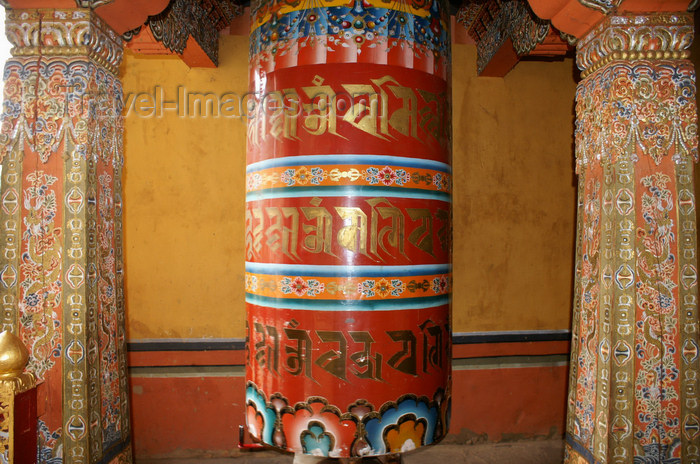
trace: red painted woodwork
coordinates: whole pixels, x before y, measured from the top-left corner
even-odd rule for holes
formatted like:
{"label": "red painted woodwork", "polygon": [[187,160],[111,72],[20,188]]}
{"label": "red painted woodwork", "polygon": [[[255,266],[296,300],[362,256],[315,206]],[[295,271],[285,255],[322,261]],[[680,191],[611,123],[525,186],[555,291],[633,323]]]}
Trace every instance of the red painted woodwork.
{"label": "red painted woodwork", "polygon": [[[528,0],[533,11],[538,17],[550,20],[555,27],[561,31],[581,39],[601,21],[605,16],[601,11],[584,6],[579,0]],[[653,11],[660,12],[665,11],[669,12],[686,11],[690,2],[686,0],[626,0],[618,7],[618,12],[648,12]]]}
{"label": "red painted woodwork", "polygon": [[15,396],[14,402],[14,462],[18,464],[33,464],[36,462],[37,454],[37,387],[30,389]]}
{"label": "red painted woodwork", "polygon": [[513,46],[512,40],[508,38],[495,54],[481,73],[480,76],[485,77],[503,77],[517,64],[520,59],[517,54]]}
{"label": "red painted woodwork", "polygon": [[[236,452],[238,426],[244,424],[244,393],[245,379],[241,376],[212,376],[203,371],[188,375],[143,377],[137,374],[131,378],[132,427],[134,452],[137,459],[183,456],[225,456]],[[510,368],[505,367],[498,369],[453,370],[453,409],[461,413],[453,415],[450,431],[450,441],[461,442],[479,437],[490,442],[562,435],[564,426],[566,389],[568,373],[568,366],[550,367]],[[499,355],[549,354],[568,352],[566,347],[554,347],[568,342],[539,342],[462,345],[455,345],[455,357],[475,356],[492,356],[496,363]],[[172,352],[149,352],[151,365],[170,365]],[[190,356],[204,364],[209,352],[182,353],[182,365],[191,365],[185,358]],[[232,356],[243,357],[243,352],[229,352]],[[219,354],[215,354],[210,364],[216,364]],[[131,353],[140,357],[146,353]]]}
{"label": "red painted woodwork", "polygon": [[[119,34],[123,34],[144,24],[148,16],[156,15],[162,11],[167,7],[169,0],[114,0],[95,9],[96,13]],[[38,8],[57,9],[64,9],[75,8],[76,4],[75,0],[8,0],[7,2],[11,8],[18,9],[34,9]]]}

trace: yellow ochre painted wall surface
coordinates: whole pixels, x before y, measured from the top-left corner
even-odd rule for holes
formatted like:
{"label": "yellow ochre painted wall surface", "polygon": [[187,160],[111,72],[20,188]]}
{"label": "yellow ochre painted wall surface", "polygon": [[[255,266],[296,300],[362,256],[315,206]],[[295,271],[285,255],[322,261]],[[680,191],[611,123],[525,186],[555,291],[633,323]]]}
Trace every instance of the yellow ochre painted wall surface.
{"label": "yellow ochre painted wall surface", "polygon": [[[138,56],[128,53],[124,64],[123,79],[126,106],[124,208],[127,319],[130,339],[177,338],[244,338],[244,265],[245,121],[227,98],[247,92],[247,37],[221,36],[220,65],[218,69],[190,69],[177,58]],[[571,309],[575,218],[575,179],[573,171],[573,107],[575,87],[572,59],[550,63],[521,62],[505,79],[476,77],[476,51],[474,45],[453,45],[454,288],[453,299],[454,332],[554,329],[568,329]],[[210,94],[224,107],[224,114],[203,116],[200,108],[174,103],[191,93]]]}
{"label": "yellow ochre painted wall surface", "polygon": [[[177,57],[144,57],[127,54],[123,75],[126,112],[125,124],[124,235],[128,337],[132,339],[157,338],[244,337],[244,214],[246,125],[238,118],[189,116],[182,103],[177,110],[167,110],[169,102],[177,102],[182,87],[188,93],[244,93],[248,86],[247,63],[248,40],[244,37],[226,36],[221,39],[220,65],[217,69],[189,68]],[[147,109],[148,97],[142,104],[129,94],[152,93],[157,85],[164,93],[162,118]]]}
{"label": "yellow ochre painted wall surface", "polygon": [[504,78],[476,77],[476,51],[474,46],[453,46],[453,216],[454,252],[453,330],[459,332],[558,329],[569,329],[572,301],[575,237],[576,189],[573,148],[575,84],[573,62],[570,58],[560,62],[521,62]]}

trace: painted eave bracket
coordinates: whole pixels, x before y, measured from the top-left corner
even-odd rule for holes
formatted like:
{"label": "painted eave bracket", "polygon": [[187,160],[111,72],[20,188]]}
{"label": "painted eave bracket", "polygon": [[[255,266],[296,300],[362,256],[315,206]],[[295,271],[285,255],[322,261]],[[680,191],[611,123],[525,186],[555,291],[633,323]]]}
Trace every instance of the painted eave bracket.
{"label": "painted eave bracket", "polygon": [[503,77],[523,58],[529,56],[547,58],[560,57],[569,53],[571,47],[562,37],[559,31],[547,21],[541,19],[534,14],[525,0],[467,0],[458,11],[456,21],[467,29],[468,33],[477,45],[477,71],[480,76]]}
{"label": "painted eave bracket", "polygon": [[172,0],[166,9],[157,15],[151,16],[139,27],[124,34],[128,48],[139,54],[152,55],[177,55],[190,67],[218,67],[219,33],[229,25],[232,20],[242,14],[244,6],[232,0]]}

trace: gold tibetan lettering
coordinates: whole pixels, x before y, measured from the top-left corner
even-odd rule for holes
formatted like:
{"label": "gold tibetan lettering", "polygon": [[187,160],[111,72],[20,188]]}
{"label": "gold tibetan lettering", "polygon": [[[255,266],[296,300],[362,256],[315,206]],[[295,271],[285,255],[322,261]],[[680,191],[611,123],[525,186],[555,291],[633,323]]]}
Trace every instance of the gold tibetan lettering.
{"label": "gold tibetan lettering", "polygon": [[375,341],[369,332],[359,331],[351,331],[349,334],[353,342],[364,344],[361,350],[350,355],[350,359],[355,363],[350,367],[350,371],[359,378],[377,380],[382,381],[382,375],[381,369],[382,363],[382,356],[380,353],[372,354],[371,346]]}
{"label": "gold tibetan lettering", "polygon": [[323,252],[333,256],[332,249],[332,219],[331,215],[326,208],[320,206],[322,199],[315,197],[310,201],[311,207],[300,207],[307,220],[316,220],[315,225],[307,224],[302,225],[303,231],[307,234],[304,238],[304,248],[311,253],[318,253]]}
{"label": "gold tibetan lettering", "polygon": [[335,206],[336,213],[344,220],[344,226],[337,232],[337,241],[340,246],[351,252],[358,252],[368,257],[367,250],[367,238],[368,234],[367,225],[367,217],[360,207],[343,207]]}
{"label": "gold tibetan lettering", "polygon": [[285,334],[290,341],[296,341],[294,346],[285,345],[285,352],[287,355],[285,368],[291,375],[295,376],[304,374],[307,378],[312,378],[312,343],[308,331],[299,329],[284,328]]}
{"label": "gold tibetan lettering", "polygon": [[436,140],[441,141],[446,125],[443,123],[442,118],[444,111],[444,105],[438,95],[421,89],[417,89],[422,98],[428,105],[421,108],[419,112],[419,124],[424,133],[431,135]]}
{"label": "gold tibetan lettering", "polygon": [[422,208],[406,208],[410,218],[414,221],[420,220],[421,221],[420,225],[411,232],[409,236],[409,242],[418,248],[434,256],[433,247],[433,222],[430,209]]}
{"label": "gold tibetan lettering", "polygon": [[322,79],[316,75],[315,85],[301,88],[312,102],[303,104],[305,116],[303,126],[306,131],[313,135],[321,135],[327,132],[345,139],[345,137],[339,135],[336,129],[337,123],[336,100],[336,94],[330,85],[322,85]]}
{"label": "gold tibetan lettering", "polygon": [[[269,248],[273,251],[281,250],[284,255],[292,259],[298,260],[297,250],[298,234],[299,217],[297,208],[291,207],[267,207],[265,210],[266,214],[270,221],[265,234],[267,238],[266,243]],[[291,225],[288,227],[284,224],[286,219],[291,219]]]}
{"label": "gold tibetan lettering", "polygon": [[264,103],[265,116],[269,116],[269,132],[274,138],[297,139],[298,107],[299,98],[295,89],[285,89],[282,91],[278,91],[267,93]]}
{"label": "gold tibetan lettering", "polygon": [[438,239],[442,250],[447,251],[451,248],[452,235],[451,237],[452,230],[451,226],[450,215],[448,211],[439,209],[436,213],[436,218],[443,223],[438,230]]}
{"label": "gold tibetan lettering", "polygon": [[[379,116],[380,120],[380,129],[383,134],[389,135],[389,126],[403,135],[417,138],[417,100],[415,92],[411,88],[401,86],[392,76],[386,76],[380,79],[373,79],[372,82],[380,89],[381,107],[382,111]],[[402,106],[389,115],[388,95],[382,85],[387,83],[394,84],[386,86],[390,89],[394,96],[402,101]]]}
{"label": "gold tibetan lettering", "polygon": [[[263,235],[263,213],[262,208],[246,208],[245,213],[245,225],[246,231],[245,238],[246,258],[251,259],[254,255],[259,253],[262,245],[261,243]],[[257,225],[255,224],[255,220],[257,220]]]}
{"label": "gold tibetan lettering", "polygon": [[443,334],[442,327],[434,324],[436,323],[429,319],[419,326],[423,333],[423,372],[428,373],[430,368],[442,369],[443,355]]}
{"label": "gold tibetan lettering", "polygon": [[[352,104],[343,117],[343,121],[347,122],[353,126],[369,134],[384,140],[389,140],[378,132],[378,126],[379,102],[379,96],[372,85],[358,84],[344,84],[343,87],[352,97]],[[382,114],[386,114],[385,110]]]}
{"label": "gold tibetan lettering", "polygon": [[342,332],[338,331],[316,331],[316,333],[323,343],[338,343],[338,350],[330,350],[320,355],[314,363],[334,376],[347,381],[346,367],[347,349],[347,342]]}
{"label": "gold tibetan lettering", "polygon": [[411,375],[417,375],[416,348],[416,338],[412,331],[408,330],[399,330],[395,331],[387,331],[387,333],[394,342],[401,342],[402,346],[400,350],[391,357],[388,361],[389,366],[403,373]]}
{"label": "gold tibetan lettering", "polygon": [[[401,255],[405,256],[404,243],[405,230],[404,225],[405,221],[400,209],[394,206],[386,198],[375,198],[365,201],[371,206],[370,231],[370,252],[379,257],[378,250],[379,248],[387,254],[393,257],[394,255],[387,249],[386,244],[398,250]],[[379,218],[384,219],[391,219],[391,225],[387,225],[379,229]]]}

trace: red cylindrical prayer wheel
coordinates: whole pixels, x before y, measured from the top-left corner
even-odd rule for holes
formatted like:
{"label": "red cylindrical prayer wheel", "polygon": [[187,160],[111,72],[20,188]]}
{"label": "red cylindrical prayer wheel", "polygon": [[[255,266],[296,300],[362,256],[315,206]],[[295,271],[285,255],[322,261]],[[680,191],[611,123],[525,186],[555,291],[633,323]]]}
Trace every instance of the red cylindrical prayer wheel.
{"label": "red cylindrical prayer wheel", "polygon": [[376,0],[301,2],[262,0],[252,5],[251,47],[246,210],[246,292],[248,341],[246,401],[247,429],[256,440],[281,449],[311,455],[337,457],[374,456],[400,452],[435,443],[445,435],[449,424],[451,359],[450,299],[451,285],[451,137],[449,68],[450,56],[449,11],[443,2],[387,2]]}

